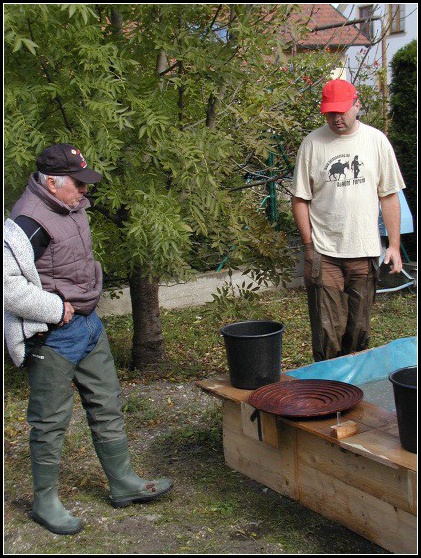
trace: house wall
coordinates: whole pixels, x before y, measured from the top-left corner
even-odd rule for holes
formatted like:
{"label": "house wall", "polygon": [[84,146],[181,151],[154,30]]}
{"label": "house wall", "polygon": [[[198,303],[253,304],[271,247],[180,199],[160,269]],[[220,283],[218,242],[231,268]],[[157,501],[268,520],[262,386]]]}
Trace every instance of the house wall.
{"label": "house wall", "polygon": [[[418,4],[403,4],[404,8],[404,31],[393,34],[388,33],[386,37],[386,55],[383,62],[381,34],[382,26],[388,26],[388,12],[390,4],[371,4],[366,2],[355,4],[339,4],[337,8],[348,20],[360,19],[359,7],[374,6],[374,15],[378,16],[382,19],[373,21],[373,30],[374,42],[380,41],[370,48],[365,62],[369,67],[382,66],[383,64],[387,66],[387,83],[390,84],[392,76],[391,73],[390,63],[397,51],[412,41],[417,38],[418,26],[417,28]],[[350,47],[347,51],[346,55],[347,79],[351,79],[353,73],[358,69],[358,54],[365,48],[359,47]]]}

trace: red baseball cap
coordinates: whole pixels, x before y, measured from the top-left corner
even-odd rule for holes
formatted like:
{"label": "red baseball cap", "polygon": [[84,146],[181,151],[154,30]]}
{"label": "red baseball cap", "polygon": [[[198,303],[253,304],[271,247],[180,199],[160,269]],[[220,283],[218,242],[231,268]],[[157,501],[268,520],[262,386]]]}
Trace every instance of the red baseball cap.
{"label": "red baseball cap", "polygon": [[345,80],[341,79],[330,80],[323,88],[322,93],[322,100],[320,110],[321,114],[332,112],[345,113],[351,108],[354,102],[358,97],[356,89],[352,84]]}
{"label": "red baseball cap", "polygon": [[36,161],[37,169],[42,173],[46,175],[57,176],[69,175],[87,184],[95,184],[103,178],[101,174],[89,168],[85,159],[79,149],[69,144],[64,143],[62,144],[56,144],[46,148],[38,157]]}

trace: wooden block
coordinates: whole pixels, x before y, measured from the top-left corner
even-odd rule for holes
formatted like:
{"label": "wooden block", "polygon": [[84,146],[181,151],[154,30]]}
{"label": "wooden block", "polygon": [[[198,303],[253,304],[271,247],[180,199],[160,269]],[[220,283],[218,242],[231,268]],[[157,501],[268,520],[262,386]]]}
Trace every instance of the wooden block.
{"label": "wooden block", "polygon": [[[241,403],[240,406],[241,415],[242,427],[243,434],[253,439],[262,441],[261,420],[260,411],[258,416],[255,408],[246,403]],[[251,419],[254,417],[254,420]]]}
{"label": "wooden block", "polygon": [[358,430],[358,424],[353,421],[349,420],[342,423],[331,426],[331,436],[337,439],[341,439],[357,434]]}
{"label": "wooden block", "polygon": [[277,423],[275,415],[261,411],[257,411],[254,407],[246,403],[241,403],[242,428],[245,435],[274,447],[279,448],[279,439]]}
{"label": "wooden block", "polygon": [[272,447],[276,448],[280,448],[280,431],[278,427],[278,423],[275,416],[271,414],[263,412],[261,415],[262,431],[263,437],[263,441]]}

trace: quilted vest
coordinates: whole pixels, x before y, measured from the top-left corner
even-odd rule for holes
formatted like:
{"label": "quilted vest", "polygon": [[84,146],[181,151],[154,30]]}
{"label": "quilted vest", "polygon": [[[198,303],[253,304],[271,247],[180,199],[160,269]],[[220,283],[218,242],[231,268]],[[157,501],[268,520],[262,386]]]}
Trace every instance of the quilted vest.
{"label": "quilted vest", "polygon": [[92,239],[85,207],[89,207],[89,202],[85,197],[76,209],[71,209],[53,196],[40,184],[36,181],[37,173],[31,175],[25,191],[13,208],[9,218],[14,220],[20,215],[28,216],[38,223],[46,230],[52,240],[42,256],[35,262],[44,290],[59,294],[75,308],[75,312],[86,315],[94,310],[98,302],[102,288],[102,270],[100,264],[94,260],[92,250]]}

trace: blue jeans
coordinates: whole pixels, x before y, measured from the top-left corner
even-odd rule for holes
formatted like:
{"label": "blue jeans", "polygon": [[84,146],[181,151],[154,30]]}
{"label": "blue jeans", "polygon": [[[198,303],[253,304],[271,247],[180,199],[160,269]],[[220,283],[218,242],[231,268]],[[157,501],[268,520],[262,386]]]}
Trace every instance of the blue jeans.
{"label": "blue jeans", "polygon": [[94,349],[104,328],[102,322],[94,310],[89,316],[75,314],[69,323],[52,330],[48,335],[45,344],[71,362],[76,365]]}

